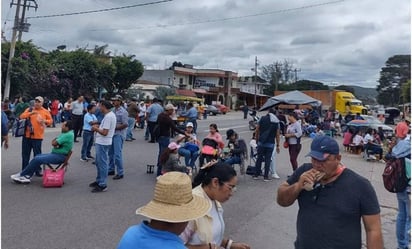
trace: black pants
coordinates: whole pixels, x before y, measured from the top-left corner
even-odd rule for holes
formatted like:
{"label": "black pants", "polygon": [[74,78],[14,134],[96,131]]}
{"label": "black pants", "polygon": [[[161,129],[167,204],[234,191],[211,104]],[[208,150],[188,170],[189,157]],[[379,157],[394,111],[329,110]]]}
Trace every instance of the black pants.
{"label": "black pants", "polygon": [[153,133],[155,125],[158,123],[156,122],[154,122],[148,121],[148,127],[150,135],[150,141],[155,142],[156,140]]}
{"label": "black pants", "polygon": [[79,132],[82,130],[83,122],[82,124],[83,115],[78,115],[72,114],[71,118],[73,126],[74,135],[74,139],[76,142],[76,138],[79,136]]}

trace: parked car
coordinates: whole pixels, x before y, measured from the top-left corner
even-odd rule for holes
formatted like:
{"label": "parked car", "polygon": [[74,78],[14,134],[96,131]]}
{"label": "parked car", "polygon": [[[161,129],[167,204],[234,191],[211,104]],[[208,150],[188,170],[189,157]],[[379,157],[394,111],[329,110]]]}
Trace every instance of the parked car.
{"label": "parked car", "polygon": [[210,115],[214,115],[221,114],[220,110],[218,110],[215,106],[211,105],[208,105],[206,109],[206,112]]}
{"label": "parked car", "polygon": [[222,114],[226,114],[229,110],[230,109],[226,106],[221,104],[216,104],[214,105]]}

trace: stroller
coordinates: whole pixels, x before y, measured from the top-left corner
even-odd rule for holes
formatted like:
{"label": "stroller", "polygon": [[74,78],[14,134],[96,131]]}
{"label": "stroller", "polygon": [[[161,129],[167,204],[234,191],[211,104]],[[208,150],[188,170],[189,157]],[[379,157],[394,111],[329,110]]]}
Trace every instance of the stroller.
{"label": "stroller", "polygon": [[203,165],[205,160],[207,161],[205,162],[209,162],[213,159],[217,160],[219,156],[218,151],[218,144],[215,140],[207,138],[205,138],[202,142],[202,148],[200,152],[199,159],[199,167],[200,169]]}

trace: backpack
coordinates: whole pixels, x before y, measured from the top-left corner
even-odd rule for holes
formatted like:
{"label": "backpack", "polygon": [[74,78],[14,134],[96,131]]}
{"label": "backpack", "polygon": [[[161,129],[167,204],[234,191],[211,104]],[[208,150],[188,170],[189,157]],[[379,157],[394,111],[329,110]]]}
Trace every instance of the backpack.
{"label": "backpack", "polygon": [[401,158],[397,159],[392,159],[387,161],[383,174],[382,174],[384,186],[389,192],[395,193],[402,192],[406,189],[408,185],[408,181],[409,181],[406,175],[405,162],[404,158]]}

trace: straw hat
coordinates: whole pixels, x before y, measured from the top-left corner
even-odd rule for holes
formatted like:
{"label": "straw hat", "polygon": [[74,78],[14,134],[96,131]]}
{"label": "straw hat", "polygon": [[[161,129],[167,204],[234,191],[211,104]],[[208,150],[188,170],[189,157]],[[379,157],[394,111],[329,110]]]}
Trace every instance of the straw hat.
{"label": "straw hat", "polygon": [[206,199],[192,194],[191,181],[190,177],[186,174],[179,172],[168,172],[158,178],[155,188],[153,200],[144,206],[137,209],[135,213],[152,219],[173,223],[185,222],[199,218],[205,215],[210,209],[210,204]]}

